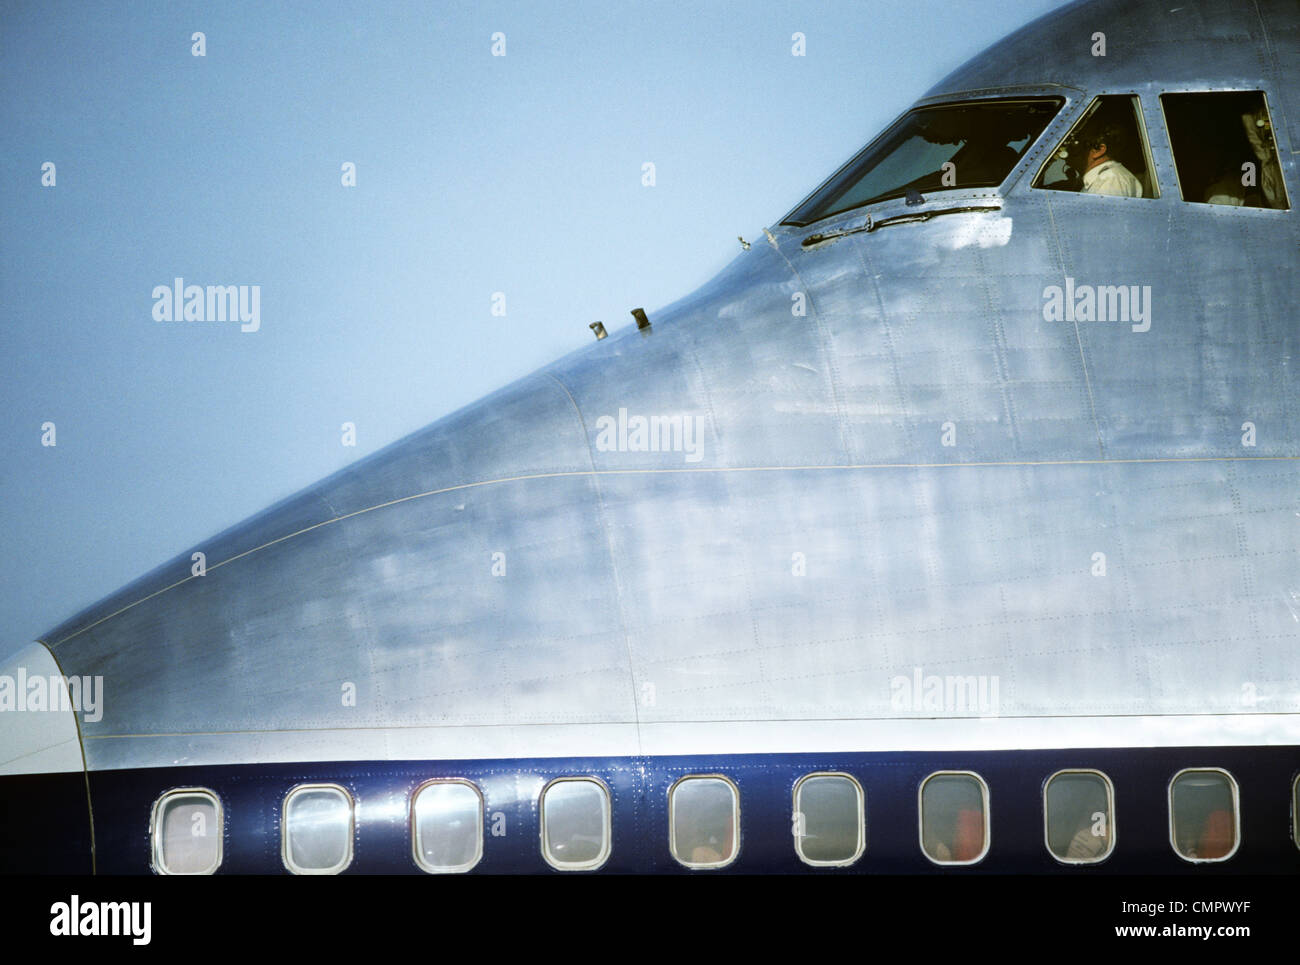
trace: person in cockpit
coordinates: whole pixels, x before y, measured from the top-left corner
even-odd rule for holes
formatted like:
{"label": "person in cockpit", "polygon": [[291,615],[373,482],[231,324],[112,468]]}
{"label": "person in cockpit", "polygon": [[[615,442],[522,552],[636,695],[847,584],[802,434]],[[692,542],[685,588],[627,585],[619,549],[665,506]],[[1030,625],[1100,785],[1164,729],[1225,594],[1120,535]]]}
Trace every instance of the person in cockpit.
{"label": "person in cockpit", "polygon": [[1128,136],[1122,126],[1109,122],[1100,122],[1089,126],[1080,136],[1078,143],[1086,158],[1082,175],[1081,193],[1129,197],[1143,197],[1142,183],[1118,158],[1125,155],[1128,145]]}
{"label": "person in cockpit", "polygon": [[1261,105],[1257,110],[1241,115],[1240,119],[1252,150],[1260,164],[1259,186],[1263,197],[1264,206],[1272,208],[1286,208],[1284,187],[1270,120],[1266,109]]}
{"label": "person in cockpit", "polygon": [[1216,162],[1211,168],[1214,173],[1214,177],[1204,191],[1202,200],[1206,203],[1241,207],[1247,204],[1247,191],[1243,184],[1233,153],[1225,148],[1220,148]]}

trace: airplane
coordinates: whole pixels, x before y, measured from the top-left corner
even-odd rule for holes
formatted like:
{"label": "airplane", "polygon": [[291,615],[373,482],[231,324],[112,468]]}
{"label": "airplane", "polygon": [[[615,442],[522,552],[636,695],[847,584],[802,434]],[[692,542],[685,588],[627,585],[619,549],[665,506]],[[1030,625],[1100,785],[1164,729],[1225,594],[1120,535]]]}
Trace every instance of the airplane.
{"label": "airplane", "polygon": [[1055,876],[1300,872],[1300,418],[1296,200],[1300,105],[1300,9],[1285,0],[1085,0],[1038,18],[949,74],[696,292],[590,340],[583,348],[325,479],[179,556],[10,655],[0,674],[0,782],[10,813],[0,830],[0,869],[10,872],[129,874],[1039,874]]}

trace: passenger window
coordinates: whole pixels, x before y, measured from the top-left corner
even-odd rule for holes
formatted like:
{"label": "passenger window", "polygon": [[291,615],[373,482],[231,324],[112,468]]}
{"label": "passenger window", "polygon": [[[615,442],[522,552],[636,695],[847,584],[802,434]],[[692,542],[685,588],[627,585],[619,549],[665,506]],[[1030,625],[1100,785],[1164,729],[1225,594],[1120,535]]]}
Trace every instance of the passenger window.
{"label": "passenger window", "polygon": [[1159,196],[1138,98],[1132,95],[1107,95],[1096,98],[1076,123],[1038,175],[1033,187],[1095,195],[1152,198]]}
{"label": "passenger window", "polygon": [[283,807],[282,840],[282,859],[287,869],[296,874],[336,874],[348,867],[352,859],[354,824],[354,803],[350,793],[338,785],[323,784],[297,786],[286,796]]}
{"label": "passenger window", "polygon": [[1161,100],[1183,201],[1200,203],[1281,209],[1289,207],[1265,96],[1261,91],[1163,94]]}
{"label": "passenger window", "polygon": [[1113,791],[1109,778],[1099,772],[1087,770],[1065,770],[1052,775],[1044,786],[1045,835],[1048,849],[1059,862],[1071,864],[1098,863],[1108,857],[1114,845],[1114,814]]}
{"label": "passenger window", "polygon": [[541,832],[543,856],[550,865],[560,870],[590,870],[601,866],[610,854],[611,823],[609,794],[604,785],[591,778],[560,778],[547,785],[541,796]]}
{"label": "passenger window", "polygon": [[1292,817],[1293,839],[1299,849],[1300,847],[1300,774],[1293,780],[1292,803]]}
{"label": "passenger window", "polygon": [[478,789],[466,780],[430,780],[415,792],[412,805],[414,858],[418,866],[429,873],[460,873],[472,869],[481,858],[483,845],[483,801]]}
{"label": "passenger window", "polygon": [[1228,859],[1236,850],[1239,838],[1238,793],[1235,781],[1227,772],[1220,769],[1188,769],[1178,773],[1170,783],[1169,794],[1171,843],[1178,854],[1188,861],[1219,861]]}
{"label": "passenger window", "polygon": [[862,855],[865,846],[864,793],[855,779],[845,774],[809,774],[796,783],[794,790],[794,813],[792,823],[796,852],[805,863],[816,866],[836,866],[852,864]]}
{"label": "passenger window", "polygon": [[179,875],[200,875],[215,873],[222,860],[223,814],[220,800],[214,792],[201,788],[185,788],[167,792],[155,802],[151,822],[151,833],[154,869],[160,874]]}
{"label": "passenger window", "polygon": [[675,783],[669,792],[669,822],[670,850],[676,860],[687,867],[699,869],[720,868],[735,859],[738,849],[739,813],[739,791],[731,781],[721,776],[688,776]]}
{"label": "passenger window", "polygon": [[988,790],[981,777],[971,772],[936,772],[925,779],[920,790],[920,828],[922,849],[928,858],[938,864],[972,864],[982,859],[987,852],[989,843]]}

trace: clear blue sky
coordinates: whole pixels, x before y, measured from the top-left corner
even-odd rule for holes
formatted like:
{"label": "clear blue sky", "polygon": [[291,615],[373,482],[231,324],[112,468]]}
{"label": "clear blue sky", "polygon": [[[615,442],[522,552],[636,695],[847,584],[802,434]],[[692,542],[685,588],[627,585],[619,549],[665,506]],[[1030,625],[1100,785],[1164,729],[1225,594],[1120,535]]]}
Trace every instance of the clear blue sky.
{"label": "clear blue sky", "polygon": [[[624,327],[634,305],[653,311],[696,288],[787,210],[934,82],[1001,36],[1061,4],[1059,0],[894,0],[803,2],[276,3],[0,3],[0,412],[0,653],[21,645],[150,569],[264,507],[590,340],[589,321]],[[179,276],[196,285],[260,285],[261,330],[243,334],[237,323],[169,324],[153,320],[152,290]],[[341,423],[356,423],[357,447],[341,446]],[[342,163],[356,163],[357,187],[340,185]],[[43,422],[56,424],[56,447],[41,446]],[[492,294],[505,292],[506,317],[492,317]],[[206,34],[206,57],[191,55],[193,32]],[[791,56],[794,32],[806,34],[806,57]],[[505,33],[506,57],[491,56],[493,33]],[[656,164],[656,186],[641,185],[645,161]],[[55,187],[41,186],[44,162],[55,163]]]}

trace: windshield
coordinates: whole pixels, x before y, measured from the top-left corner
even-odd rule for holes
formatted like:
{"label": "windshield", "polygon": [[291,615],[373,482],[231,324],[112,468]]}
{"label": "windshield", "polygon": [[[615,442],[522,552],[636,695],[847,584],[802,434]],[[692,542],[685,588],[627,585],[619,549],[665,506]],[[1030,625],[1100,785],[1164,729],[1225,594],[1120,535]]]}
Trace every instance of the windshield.
{"label": "windshield", "polygon": [[908,190],[929,191],[996,186],[1000,184],[1063,104],[1060,98],[981,101],[916,109],[903,116],[783,220],[783,224],[802,226],[874,202],[906,195]]}

